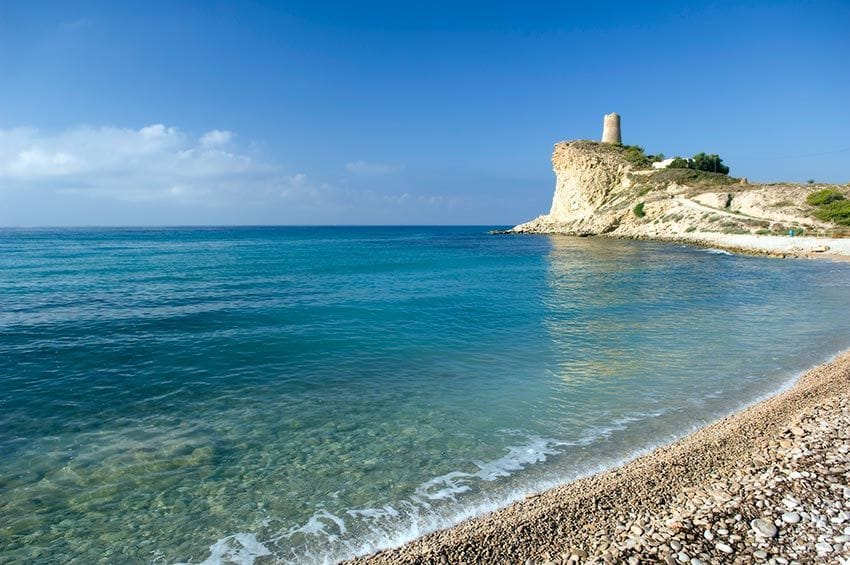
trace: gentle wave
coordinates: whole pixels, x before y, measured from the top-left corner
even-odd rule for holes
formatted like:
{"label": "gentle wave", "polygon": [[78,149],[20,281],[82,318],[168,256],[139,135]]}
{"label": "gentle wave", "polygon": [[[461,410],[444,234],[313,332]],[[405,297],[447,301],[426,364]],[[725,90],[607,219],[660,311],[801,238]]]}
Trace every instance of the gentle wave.
{"label": "gentle wave", "polygon": [[[220,539],[210,546],[209,555],[201,564],[208,565],[231,563],[251,565],[256,558],[273,554],[284,563],[333,563],[397,546],[427,534],[503,507],[526,496],[563,483],[561,479],[551,479],[514,488],[494,498],[489,497],[469,503],[458,498],[472,490],[475,482],[491,482],[510,477],[563,452],[565,446],[588,446],[607,438],[614,432],[627,430],[630,424],[661,416],[664,410],[644,414],[634,413],[614,420],[611,425],[592,429],[576,441],[565,441],[541,437],[529,437],[527,443],[509,447],[505,456],[489,461],[476,461],[477,472],[454,471],[431,479],[418,486],[414,495],[395,504],[376,508],[346,509],[341,517],[321,508],[304,524],[286,529],[283,533],[270,536],[261,544],[254,533],[240,532]],[[308,542],[296,547],[287,547],[287,542],[298,534],[307,537]],[[575,470],[569,480],[597,472],[601,466],[588,469]],[[447,507],[434,507],[437,503],[446,501],[457,503]],[[361,533],[356,537],[347,536],[352,529]],[[619,464],[635,456],[629,455],[613,464]],[[269,547],[280,547],[279,552],[272,552]],[[516,435],[521,432],[508,430],[509,434]]]}

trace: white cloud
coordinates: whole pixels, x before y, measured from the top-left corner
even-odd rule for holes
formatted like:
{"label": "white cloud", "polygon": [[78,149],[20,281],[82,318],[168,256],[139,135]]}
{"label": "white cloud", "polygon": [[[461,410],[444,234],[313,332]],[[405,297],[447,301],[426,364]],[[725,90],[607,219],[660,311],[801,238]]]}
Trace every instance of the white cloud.
{"label": "white cloud", "polygon": [[405,169],[406,165],[403,163],[386,163],[370,162],[359,160],[346,163],[346,170],[354,174],[375,175],[381,175],[399,172]]}
{"label": "white cloud", "polygon": [[208,132],[203,135],[200,140],[201,145],[205,147],[216,147],[225,145],[229,143],[233,136],[232,132],[227,130],[219,130],[215,129]]}
{"label": "white cloud", "polygon": [[133,201],[164,199],[187,201],[214,200],[220,193],[274,182],[274,169],[229,146],[234,134],[224,130],[210,130],[196,142],[177,128],[155,123],[137,130],[113,127],[81,127],[55,133],[45,133],[33,128],[0,129],[0,190],[7,188],[27,189],[48,188],[65,192],[82,193]]}

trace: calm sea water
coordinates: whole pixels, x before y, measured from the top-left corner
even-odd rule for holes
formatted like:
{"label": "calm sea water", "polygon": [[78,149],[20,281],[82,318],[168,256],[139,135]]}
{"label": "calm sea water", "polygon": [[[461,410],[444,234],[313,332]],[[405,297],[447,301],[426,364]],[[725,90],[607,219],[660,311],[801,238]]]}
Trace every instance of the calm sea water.
{"label": "calm sea water", "polygon": [[543,488],[610,465],[676,437],[788,383],[795,374],[850,346],[850,265],[825,262],[761,259],[651,243],[553,237],[495,237],[480,228],[284,228],[0,231],[0,561],[51,562],[323,562],[367,552],[445,526]]}

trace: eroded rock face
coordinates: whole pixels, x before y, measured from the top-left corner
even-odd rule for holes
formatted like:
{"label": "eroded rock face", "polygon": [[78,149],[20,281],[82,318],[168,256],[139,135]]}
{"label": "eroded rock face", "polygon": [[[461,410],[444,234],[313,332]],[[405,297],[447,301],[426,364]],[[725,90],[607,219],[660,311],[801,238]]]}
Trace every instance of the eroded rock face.
{"label": "eroded rock face", "polygon": [[591,235],[609,232],[618,226],[624,212],[613,207],[620,199],[620,193],[631,185],[629,174],[632,169],[623,157],[620,148],[588,141],[571,141],[556,144],[552,157],[553,169],[556,175],[556,185],[550,212],[524,224],[515,227],[513,231],[521,233],[561,233],[577,235]]}

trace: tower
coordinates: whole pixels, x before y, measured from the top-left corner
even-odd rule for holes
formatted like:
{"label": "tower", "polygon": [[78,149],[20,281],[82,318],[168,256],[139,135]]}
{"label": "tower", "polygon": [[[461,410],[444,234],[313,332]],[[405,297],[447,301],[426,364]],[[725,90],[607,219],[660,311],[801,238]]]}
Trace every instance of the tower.
{"label": "tower", "polygon": [[621,144],[620,116],[616,112],[604,115],[602,142],[605,143]]}

